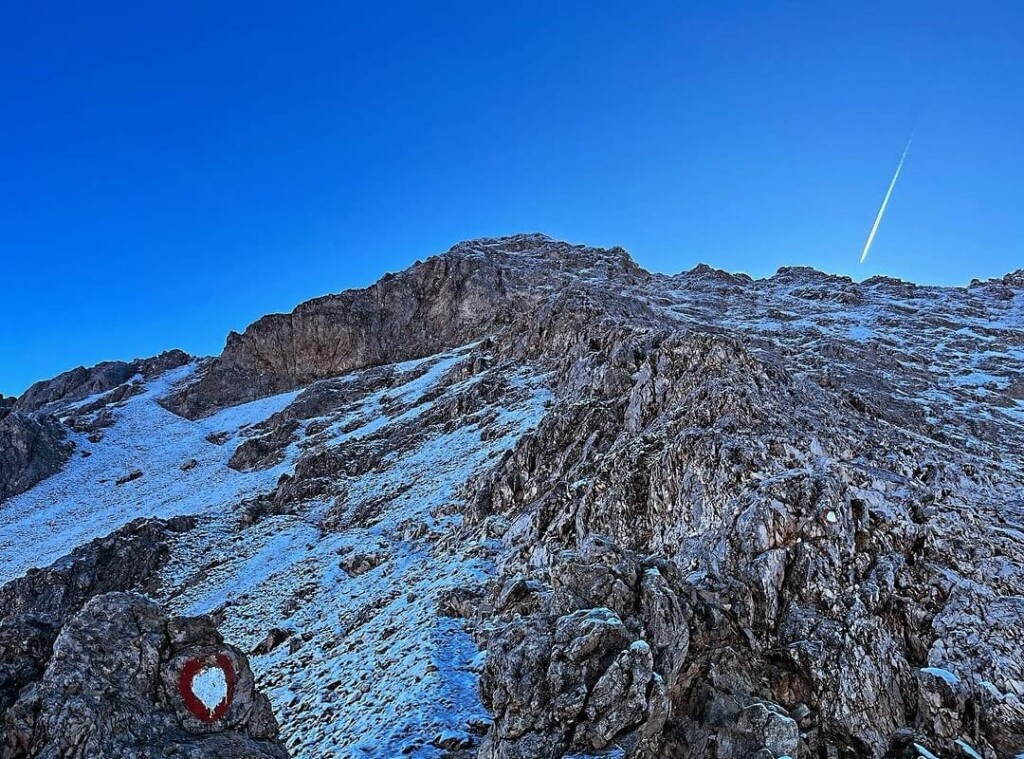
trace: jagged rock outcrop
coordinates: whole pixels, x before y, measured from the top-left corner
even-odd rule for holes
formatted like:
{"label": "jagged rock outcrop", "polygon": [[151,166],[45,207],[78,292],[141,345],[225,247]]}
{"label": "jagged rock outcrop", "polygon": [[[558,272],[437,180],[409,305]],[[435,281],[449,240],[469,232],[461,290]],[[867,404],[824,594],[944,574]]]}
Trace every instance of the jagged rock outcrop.
{"label": "jagged rock outcrop", "polygon": [[168,520],[139,518],[109,535],[81,546],[46,568],[34,569],[0,587],[0,619],[22,614],[45,616],[61,626],[92,597],[99,594],[132,589],[146,590],[169,555],[169,540],[174,535],[185,532],[196,523],[192,517],[178,517]]}
{"label": "jagged rock outcrop", "polygon": [[188,362],[191,358],[183,351],[174,349],[149,358],[137,359],[130,362],[116,361],[103,362],[92,367],[77,367],[48,380],[39,381],[30,386],[18,399],[15,407],[22,412],[36,411],[46,405],[60,401],[67,403],[80,400],[94,394],[110,390],[129,381],[136,374],[149,378]]}
{"label": "jagged rock outcrop", "polygon": [[0,618],[0,716],[13,704],[22,688],[40,678],[52,654],[52,648],[60,629],[53,618],[31,614],[13,614]]}
{"label": "jagged rock outcrop", "polygon": [[0,416],[0,503],[13,496],[23,492],[60,469],[72,454],[73,447],[57,420],[47,415],[31,416],[12,410],[5,415]]}
{"label": "jagged rock outcrop", "polygon": [[447,253],[416,264],[399,274],[387,275],[372,286],[301,303],[292,313],[266,316],[249,326],[243,334],[231,333],[222,353],[206,368],[200,380],[164,401],[167,408],[192,419],[224,406],[258,398],[357,369],[423,357],[479,339],[517,314],[530,312],[543,296],[529,275],[538,266],[555,286],[563,285],[583,269],[606,280],[616,276],[637,279],[648,277],[621,249],[602,250],[553,241],[541,235],[522,235],[499,241],[488,249],[472,244],[456,246]]}
{"label": "jagged rock outcrop", "polygon": [[671,711],[669,696],[688,653],[690,608],[671,588],[661,569],[674,576],[675,568],[653,557],[646,562],[600,537],[590,536],[578,552],[565,551],[542,577],[514,577],[494,589],[491,603],[501,622],[488,641],[488,657],[480,680],[483,700],[496,719],[478,755],[490,759],[560,756],[568,752],[591,752],[616,747],[640,756],[660,756],[661,735]]}
{"label": "jagged rock outcrop", "polygon": [[157,605],[136,594],[114,593],[94,597],[62,630],[54,646],[54,654],[40,680],[25,688],[5,716],[4,759],[47,757],[54,759],[142,759],[159,757],[241,759],[288,757],[285,749],[276,739],[279,730],[266,696],[256,690],[245,654],[224,643],[208,618],[168,618]]}
{"label": "jagged rock outcrop", "polygon": [[[599,531],[618,545],[684,562],[690,573],[678,592],[690,596],[689,659],[682,677],[666,682],[672,707],[658,755],[724,757],[816,753],[879,756],[907,734],[942,751],[961,751],[956,741],[1003,756],[1015,750],[1023,721],[1013,694],[1021,664],[1004,636],[1024,634],[1004,583],[969,569],[947,538],[940,558],[932,543],[937,535],[973,535],[989,544],[975,529],[978,497],[993,501],[990,531],[1020,511],[1021,480],[990,465],[951,465],[942,446],[921,438],[915,414],[867,413],[864,403],[830,398],[831,387],[796,379],[783,368],[780,355],[760,347],[758,356],[730,338],[705,335],[683,337],[647,328],[595,334],[590,321],[560,318],[532,329],[557,345],[556,402],[535,433],[469,491],[483,525],[496,513],[508,522],[503,577],[540,576],[553,588],[565,570],[557,559],[560,547],[574,550]],[[497,716],[486,749],[494,755],[560,756],[585,721],[552,738],[547,711],[557,699],[545,679],[549,660],[524,660],[522,651],[544,650],[553,622],[537,622],[536,611],[491,636],[482,687]],[[955,657],[975,678],[1005,683],[983,692],[954,675],[933,677],[953,666],[938,621],[951,613],[966,640],[986,625],[951,611],[951,568],[988,588],[980,594],[999,604],[998,624],[984,633],[973,655]],[[1021,547],[1012,543],[1001,548],[1011,560],[999,572],[1021,575]],[[818,277],[788,269],[778,280],[808,288]],[[869,392],[880,408],[884,390]]]}

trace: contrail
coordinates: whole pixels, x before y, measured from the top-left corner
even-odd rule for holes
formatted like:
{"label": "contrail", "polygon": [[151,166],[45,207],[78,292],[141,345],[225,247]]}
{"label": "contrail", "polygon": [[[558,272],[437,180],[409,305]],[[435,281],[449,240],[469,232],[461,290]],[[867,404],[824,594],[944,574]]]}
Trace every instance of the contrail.
{"label": "contrail", "polygon": [[891,181],[885,194],[866,241],[860,259],[861,265],[865,260],[883,216],[895,185],[905,161],[913,137],[912,133],[902,153]]}

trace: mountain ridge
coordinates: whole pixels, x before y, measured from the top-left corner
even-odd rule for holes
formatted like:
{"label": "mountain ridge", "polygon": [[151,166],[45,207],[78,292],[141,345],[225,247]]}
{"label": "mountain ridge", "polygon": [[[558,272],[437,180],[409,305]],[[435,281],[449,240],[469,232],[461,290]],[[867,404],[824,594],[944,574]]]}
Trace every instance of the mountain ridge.
{"label": "mountain ridge", "polygon": [[308,301],[293,312],[259,319],[212,360],[175,354],[147,376],[119,367],[33,391],[46,402],[23,414],[60,425],[73,452],[60,468],[0,505],[4,587],[22,595],[0,613],[31,607],[47,582],[17,584],[24,573],[110,534],[132,541],[139,517],[189,519],[164,535],[139,587],[174,615],[207,615],[238,650],[249,650],[255,683],[269,696],[285,745],[294,756],[547,757],[914,757],[916,743],[942,755],[1014,756],[1024,744],[1024,605],[1024,461],[1024,292],[1017,273],[966,288],[921,287],[888,279],[852,280],[792,266],[759,281],[701,266],[672,276],[645,272],[621,249],[594,249],[525,235],[465,242],[361,290]]}
{"label": "mountain ridge", "polygon": [[[623,257],[626,266],[647,277],[654,278],[683,279],[709,275],[728,281],[759,283],[805,275],[812,280],[842,282],[857,285],[883,285],[899,288],[921,288],[941,290],[964,290],[1001,284],[1013,288],[1024,288],[1024,267],[987,280],[973,279],[966,285],[928,285],[885,275],[874,275],[858,281],[846,275],[833,274],[807,265],[782,266],[772,275],[755,278],[744,272],[733,272],[715,267],[705,262],[699,262],[689,269],[674,273],[651,272],[644,269],[622,247],[594,248],[557,239],[540,232],[530,232],[497,237],[474,238],[457,243],[444,252],[429,256],[426,261],[450,255],[478,257],[487,253],[488,248],[506,253],[527,253],[536,251],[531,245],[550,245],[581,250],[606,252]],[[50,378],[38,380],[18,396],[0,396],[4,400],[14,400],[20,409],[39,406],[37,395],[41,388],[87,372],[93,379],[100,370],[134,366],[169,355],[181,355],[188,358],[213,359],[222,354],[193,357],[177,348],[170,348],[155,356],[126,361],[115,359],[103,361],[91,366],[77,366],[59,373]],[[366,287],[348,289],[311,298],[300,302],[291,311],[271,312],[256,320],[240,333],[234,330],[228,332],[223,352],[242,338],[246,330],[263,321],[288,316],[297,310],[309,308],[331,301],[346,293],[360,293],[372,290],[402,272],[388,272]],[[426,263],[417,259],[409,268]]]}

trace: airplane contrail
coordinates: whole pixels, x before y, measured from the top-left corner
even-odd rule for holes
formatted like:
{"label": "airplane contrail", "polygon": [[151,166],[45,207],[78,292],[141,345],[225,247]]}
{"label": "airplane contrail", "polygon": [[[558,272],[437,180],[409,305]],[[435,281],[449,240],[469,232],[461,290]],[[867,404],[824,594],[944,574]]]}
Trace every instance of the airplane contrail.
{"label": "airplane contrail", "polygon": [[860,262],[862,265],[865,260],[887,206],[895,185],[905,161],[913,137],[912,133],[904,148],[896,168],[894,174],[885,194],[868,236],[860,257]]}

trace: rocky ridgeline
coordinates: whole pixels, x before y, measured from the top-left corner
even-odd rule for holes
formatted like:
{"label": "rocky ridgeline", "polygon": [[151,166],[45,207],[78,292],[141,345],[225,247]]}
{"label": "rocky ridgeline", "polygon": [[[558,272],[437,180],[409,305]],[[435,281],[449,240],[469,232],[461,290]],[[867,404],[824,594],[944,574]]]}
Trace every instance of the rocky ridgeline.
{"label": "rocky ridgeline", "polygon": [[269,395],[362,368],[432,355],[471,342],[495,331],[519,314],[529,312],[545,301],[549,289],[572,288],[581,268],[599,265],[609,276],[648,277],[622,250],[600,251],[525,235],[482,246],[467,242],[393,276],[389,274],[368,288],[327,296],[303,303],[290,313],[266,316],[249,326],[243,334],[231,333],[221,355],[211,361],[198,381],[165,401],[167,408],[192,419],[220,407]]}
{"label": "rocky ridgeline", "polygon": [[[206,445],[229,447],[222,465],[237,477],[283,471],[268,487],[185,523],[152,521],[132,525],[0,590],[0,670],[9,744],[28,755],[79,756],[47,748],[65,741],[69,674],[62,651],[109,660],[104,634],[121,609],[143,620],[131,655],[158,663],[119,701],[148,727],[135,738],[151,747],[187,726],[165,674],[185,649],[224,654],[244,682],[248,666],[207,627],[147,644],[145,635],[180,625],[136,597],[100,594],[137,589],[174,606],[243,582],[256,560],[238,558],[239,546],[277,546],[275,532],[294,529],[303,552],[279,576],[219,605],[216,616],[237,636],[256,628],[256,678],[282,697],[283,733],[302,756],[406,717],[381,711],[388,692],[421,687],[446,666],[454,678],[469,665],[402,646],[440,618],[456,620],[487,656],[477,669],[479,699],[490,721],[445,725],[434,707],[422,703],[424,737],[412,735],[399,751],[382,738],[380,752],[501,759],[574,756],[691,757],[815,757],[1016,756],[1024,747],[1024,473],[1024,271],[964,288],[923,287],[878,276],[860,283],[795,266],[762,281],[701,266],[673,277],[645,273],[620,249],[597,249],[521,235],[468,242],[366,288],[318,299],[254,323],[159,400],[165,408],[202,426],[239,403],[300,390],[254,424],[208,434]],[[99,440],[151,377],[189,361],[181,354],[151,360],[79,370],[35,386],[19,400],[0,399],[0,424],[37,425],[39,442],[3,455],[0,500],[75,462],[74,440]],[[246,714],[208,734],[261,756],[275,756],[273,720],[248,684]],[[232,756],[190,734],[182,756]],[[194,458],[175,462],[176,478],[204,471]],[[325,686],[306,698],[303,688],[324,669]],[[443,459],[473,462],[440,471]],[[113,555],[120,570],[97,573]]]}

